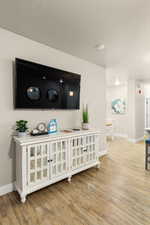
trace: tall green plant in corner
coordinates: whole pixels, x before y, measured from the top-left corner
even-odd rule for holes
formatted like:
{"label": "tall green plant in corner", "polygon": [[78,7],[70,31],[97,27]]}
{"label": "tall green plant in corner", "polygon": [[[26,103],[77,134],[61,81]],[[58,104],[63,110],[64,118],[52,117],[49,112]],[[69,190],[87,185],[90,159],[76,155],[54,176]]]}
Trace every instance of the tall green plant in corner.
{"label": "tall green plant in corner", "polygon": [[89,129],[89,115],[88,110],[88,106],[86,103],[86,106],[83,106],[82,118],[83,122],[82,124],[82,128],[85,130]]}

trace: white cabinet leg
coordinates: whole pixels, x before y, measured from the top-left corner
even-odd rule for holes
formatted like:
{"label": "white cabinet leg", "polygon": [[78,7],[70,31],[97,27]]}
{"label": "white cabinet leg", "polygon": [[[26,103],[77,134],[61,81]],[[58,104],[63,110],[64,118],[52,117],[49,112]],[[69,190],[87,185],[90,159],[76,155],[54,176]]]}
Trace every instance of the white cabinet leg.
{"label": "white cabinet leg", "polygon": [[24,196],[21,196],[21,202],[24,203],[25,203],[26,199],[26,198],[25,194]]}
{"label": "white cabinet leg", "polygon": [[71,177],[73,176],[69,176],[68,178],[68,182],[71,183]]}
{"label": "white cabinet leg", "polygon": [[100,167],[100,161],[96,166],[97,169],[101,168]]}

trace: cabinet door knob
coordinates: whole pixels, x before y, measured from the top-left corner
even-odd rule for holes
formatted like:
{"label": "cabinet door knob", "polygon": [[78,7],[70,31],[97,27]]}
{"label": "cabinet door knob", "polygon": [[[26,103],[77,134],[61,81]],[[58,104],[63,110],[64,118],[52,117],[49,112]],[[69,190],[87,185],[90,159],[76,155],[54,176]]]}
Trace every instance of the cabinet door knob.
{"label": "cabinet door knob", "polygon": [[53,161],[53,159],[49,159],[48,162],[49,163]]}
{"label": "cabinet door knob", "polygon": [[82,151],[87,152],[87,148]]}

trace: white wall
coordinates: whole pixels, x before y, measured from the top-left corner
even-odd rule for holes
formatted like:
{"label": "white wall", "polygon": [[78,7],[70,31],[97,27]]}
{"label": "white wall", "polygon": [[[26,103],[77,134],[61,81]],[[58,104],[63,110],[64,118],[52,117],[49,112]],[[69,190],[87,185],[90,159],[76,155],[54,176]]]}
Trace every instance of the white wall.
{"label": "white wall", "polygon": [[[128,136],[129,140],[136,141],[140,140],[144,135],[144,108],[145,110],[144,101],[144,96],[143,83],[142,85],[141,81],[135,80],[129,80],[128,85],[128,97],[129,108],[128,127]],[[139,94],[138,91],[138,87],[140,83],[142,94]]]}
{"label": "white wall", "polygon": [[144,87],[144,96],[146,97],[150,97],[150,81],[145,82],[147,83],[143,83]]}
{"label": "white wall", "polygon": [[0,28],[0,155],[1,153],[0,162],[0,186],[7,184],[15,180],[15,176],[14,169],[15,165],[14,160],[14,154],[12,142],[12,128],[16,120],[23,119],[28,120],[31,127],[36,125],[40,121],[48,121],[52,118],[57,118],[61,128],[70,128],[81,124],[81,111],[75,110],[56,110],[58,111],[50,110],[13,110],[13,62],[16,56],[17,57],[58,68],[81,74],[81,103],[88,103],[89,107],[90,120],[91,126],[101,129],[104,129],[105,113],[105,73],[104,69],[100,67],[83,60],[41,44]]}
{"label": "white wall", "polygon": [[[136,84],[135,105],[135,139],[137,140],[143,137],[144,137],[145,120],[145,98],[144,94],[143,83],[137,80],[136,79]],[[139,85],[140,84],[142,92],[142,94],[139,94],[137,90],[137,88]]]}
{"label": "white wall", "polygon": [[[107,94],[107,110],[106,112],[107,120],[112,120],[114,128],[114,131],[115,135],[122,136],[127,136],[128,130],[128,106],[127,99],[128,101],[127,94],[127,85],[121,85],[117,86],[113,86],[107,87],[106,96]],[[125,99],[125,100],[127,104],[127,110],[125,114],[117,115],[119,114],[112,114],[111,104],[113,99],[114,100],[118,98],[120,98]]]}
{"label": "white wall", "polygon": [[136,140],[134,139],[136,138],[135,131],[136,133],[135,128],[135,122],[136,124],[135,116],[136,112],[135,111],[135,97],[136,87],[135,80],[129,80],[128,83],[128,119],[127,123],[128,131],[128,137],[130,141]]}
{"label": "white wall", "polygon": [[[150,81],[148,80],[147,79],[146,83],[143,83],[144,89],[144,95],[145,99],[148,98],[150,98]],[[145,122],[144,120],[145,126],[145,128],[148,128],[150,123],[150,115],[149,104],[144,108],[148,110],[144,112],[145,116]]]}

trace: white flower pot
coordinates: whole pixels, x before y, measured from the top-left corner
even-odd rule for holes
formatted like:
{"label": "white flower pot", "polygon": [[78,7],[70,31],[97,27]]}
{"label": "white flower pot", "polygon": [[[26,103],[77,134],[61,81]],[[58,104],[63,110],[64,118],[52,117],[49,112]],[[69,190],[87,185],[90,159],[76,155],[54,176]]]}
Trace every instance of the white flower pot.
{"label": "white flower pot", "polygon": [[18,137],[24,137],[28,134],[26,132],[18,132]]}
{"label": "white flower pot", "polygon": [[88,130],[89,128],[89,123],[82,123],[82,129],[84,130]]}

